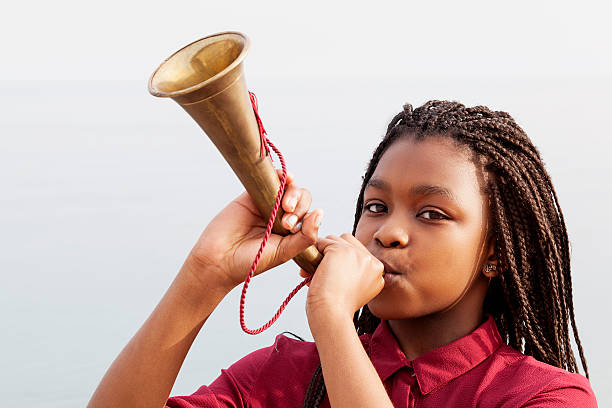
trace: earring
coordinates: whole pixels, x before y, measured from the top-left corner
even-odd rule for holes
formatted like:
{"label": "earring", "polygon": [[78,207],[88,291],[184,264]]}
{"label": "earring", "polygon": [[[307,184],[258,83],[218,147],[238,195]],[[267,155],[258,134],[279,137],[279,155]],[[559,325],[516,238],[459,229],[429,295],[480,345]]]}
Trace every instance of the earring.
{"label": "earring", "polygon": [[491,273],[492,271],[496,271],[496,265],[494,264],[487,264],[484,271],[486,275],[492,274]]}

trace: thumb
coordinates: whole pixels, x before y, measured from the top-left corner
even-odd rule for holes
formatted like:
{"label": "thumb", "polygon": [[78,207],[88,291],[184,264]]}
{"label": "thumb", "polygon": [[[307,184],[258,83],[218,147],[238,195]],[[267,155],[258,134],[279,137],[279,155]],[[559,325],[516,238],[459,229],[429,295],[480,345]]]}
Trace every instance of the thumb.
{"label": "thumb", "polygon": [[[311,275],[311,274],[302,269],[300,269],[299,273],[300,277],[305,279],[312,276]],[[307,286],[310,287],[310,283],[312,282],[310,282],[306,283]]]}
{"label": "thumb", "polygon": [[303,251],[310,246],[316,243],[318,236],[318,232],[324,212],[320,209],[317,209],[305,215],[301,221],[302,225],[300,229],[296,232],[286,236],[281,239],[278,245],[277,254],[277,258],[274,263],[277,265],[288,261]]}

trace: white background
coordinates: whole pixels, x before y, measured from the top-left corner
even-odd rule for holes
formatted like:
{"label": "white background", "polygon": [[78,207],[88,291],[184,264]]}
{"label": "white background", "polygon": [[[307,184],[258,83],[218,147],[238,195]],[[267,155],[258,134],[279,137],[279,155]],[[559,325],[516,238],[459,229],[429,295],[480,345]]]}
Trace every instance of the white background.
{"label": "white background", "polygon": [[[612,406],[610,335],[610,216],[610,123],[612,68],[610,12],[601,2],[517,2],[325,2],[54,2],[19,2],[3,8],[0,97],[0,313],[0,382],[5,406],[60,407],[85,405],[108,365],[151,312],[207,222],[242,189],[232,172],[197,125],[172,101],[155,99],[146,92],[147,80],[158,64],[175,50],[204,35],[227,30],[245,31],[253,43],[245,64],[248,86],[259,95],[262,117],[272,140],[281,148],[298,183],[311,189],[315,206],[325,209],[322,235],[350,232],[361,175],[390,118],[407,102],[417,106],[430,99],[453,99],[469,105],[481,104],[510,112],[539,148],[559,196],[571,240],[575,310],[599,406]],[[297,296],[275,326],[258,337],[241,334],[238,322],[238,290],[227,297],[208,322],[191,349],[172,394],[186,394],[213,380],[221,369],[256,348],[271,344],[275,335],[287,329],[310,339],[303,309],[305,290]],[[270,317],[298,280],[296,267],[289,263],[255,281],[247,298],[247,321],[252,327]]]}

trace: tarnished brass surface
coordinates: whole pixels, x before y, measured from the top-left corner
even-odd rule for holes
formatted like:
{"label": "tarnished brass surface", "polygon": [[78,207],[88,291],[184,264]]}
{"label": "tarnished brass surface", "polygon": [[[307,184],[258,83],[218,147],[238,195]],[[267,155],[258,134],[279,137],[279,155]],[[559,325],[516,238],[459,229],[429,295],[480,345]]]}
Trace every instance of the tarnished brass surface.
{"label": "tarnished brass surface", "polygon": [[[193,118],[209,137],[234,171],[255,203],[263,218],[267,219],[271,213],[280,182],[272,163],[268,157],[260,157],[261,145],[259,131],[249,96],[243,72],[243,60],[249,48],[249,40],[245,35],[237,32],[225,32],[205,37],[186,46],[172,55],[162,63],[152,75],[149,81],[149,92],[155,96],[172,98]],[[312,245],[293,259],[304,270],[312,274],[324,256]],[[280,221],[284,212],[279,208],[272,231],[281,235],[288,235],[289,231],[282,227]]]}

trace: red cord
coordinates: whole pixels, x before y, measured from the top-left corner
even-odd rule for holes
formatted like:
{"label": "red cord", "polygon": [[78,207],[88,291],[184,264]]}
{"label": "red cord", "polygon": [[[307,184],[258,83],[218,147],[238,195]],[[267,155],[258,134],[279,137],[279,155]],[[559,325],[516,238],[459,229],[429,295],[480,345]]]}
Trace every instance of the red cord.
{"label": "red cord", "polygon": [[261,146],[260,157],[264,156],[264,148],[265,150],[265,155],[270,157],[272,159],[267,143],[269,141],[266,137],[267,133],[264,127],[258,112],[258,103],[257,98],[255,94],[249,91],[249,95],[258,126],[261,142]]}
{"label": "red cord", "polygon": [[284,159],[281,153],[275,146],[266,136],[267,133],[264,128],[258,112],[258,105],[256,96],[251,91],[249,94],[258,125],[261,141],[261,155],[263,156],[265,147],[265,155],[271,157],[268,146],[272,148],[277,155],[281,163],[282,173],[279,190],[277,194],[273,209],[269,218],[264,236],[257,254],[251,266],[249,273],[244,282],[240,300],[240,325],[244,332],[253,335],[261,333],[275,323],[293,296],[312,279],[312,275],[305,279],[297,286],[293,290],[287,297],[281,305],[273,317],[265,324],[258,329],[252,330],[246,327],[245,320],[245,306],[246,294],[250,281],[253,276],[268,239],[271,233],[275,218],[283,195],[286,182],[286,167]]}

